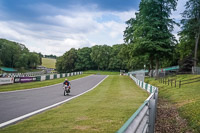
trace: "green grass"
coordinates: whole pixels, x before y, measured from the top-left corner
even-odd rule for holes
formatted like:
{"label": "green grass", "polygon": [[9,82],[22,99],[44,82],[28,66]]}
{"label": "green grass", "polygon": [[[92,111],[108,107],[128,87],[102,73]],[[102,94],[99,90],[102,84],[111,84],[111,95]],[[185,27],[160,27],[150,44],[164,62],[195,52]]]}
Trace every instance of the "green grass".
{"label": "green grass", "polygon": [[88,71],[84,71],[85,74],[91,74],[104,75],[120,75],[120,72],[113,71],[115,72],[107,71],[100,71],[94,70],[90,70]]}
{"label": "green grass", "polygon": [[[54,79],[50,80],[40,81],[25,83],[18,83],[6,85],[1,85],[0,88],[0,92],[9,91],[19,90],[28,89],[42,87],[51,85],[61,83],[65,81],[63,80],[67,77],[63,78]],[[75,79],[84,77],[90,75],[88,74],[81,74],[83,75],[78,75],[70,77],[68,77],[69,80],[73,80]]]}
{"label": "green grass", "polygon": [[147,92],[137,87],[131,79],[127,76],[109,76],[106,80],[93,90],[85,94],[62,105],[42,113],[29,118],[25,120],[14,125],[11,125],[3,129],[0,129],[0,133],[14,133],[18,132],[23,133],[35,133],[39,132],[44,133],[50,132],[57,133],[112,133],[118,130],[138,108],[144,101],[148,96]]}
{"label": "green grass", "polygon": [[42,58],[42,66],[49,68],[55,68],[56,60],[57,59],[46,58]]}
{"label": "green grass", "polygon": [[[176,105],[181,116],[187,120],[190,127],[196,132],[200,132],[200,82],[198,82],[181,86],[181,88],[176,87],[171,87],[171,85],[165,85],[161,83],[160,83],[152,78],[151,79],[147,79],[146,82],[148,82],[153,85],[158,87],[159,89],[159,97],[165,98],[166,99],[172,103]],[[180,80],[184,80],[193,78],[200,77],[200,75],[177,75],[179,76],[172,77],[170,78],[175,78],[179,81]]]}

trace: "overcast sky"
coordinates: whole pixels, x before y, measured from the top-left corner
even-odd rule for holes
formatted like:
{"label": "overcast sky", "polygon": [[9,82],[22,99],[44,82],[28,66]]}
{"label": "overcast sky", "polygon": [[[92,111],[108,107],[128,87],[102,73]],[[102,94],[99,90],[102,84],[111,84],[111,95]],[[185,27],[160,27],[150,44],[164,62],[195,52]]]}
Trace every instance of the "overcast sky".
{"label": "overcast sky", "polygon": [[[59,56],[64,54],[65,52],[73,47],[74,48],[90,47],[94,45],[101,45],[106,44],[111,46],[114,44],[119,44],[123,43],[123,32],[126,26],[125,21],[135,16],[135,13],[138,9],[139,4],[140,0],[0,0],[0,38],[3,38],[25,44],[27,48],[31,51],[40,52],[43,54],[53,54]],[[178,0],[177,12],[173,12],[172,18],[175,18],[177,21],[181,19],[180,13],[184,11],[184,7],[186,0]],[[180,29],[181,28],[175,27],[174,32],[175,36]]]}

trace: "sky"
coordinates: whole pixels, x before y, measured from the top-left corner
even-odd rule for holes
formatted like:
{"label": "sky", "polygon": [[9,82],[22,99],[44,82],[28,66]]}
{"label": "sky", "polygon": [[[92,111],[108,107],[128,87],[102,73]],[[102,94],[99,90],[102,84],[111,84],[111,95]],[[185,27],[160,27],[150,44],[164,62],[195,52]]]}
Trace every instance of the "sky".
{"label": "sky", "polygon": [[[138,12],[140,0],[0,0],[0,38],[6,39],[24,44],[32,52],[40,52],[44,55],[49,55],[51,54],[59,56],[63,55],[64,53],[72,48],[76,48],[91,47],[95,45],[102,45],[106,44],[111,46],[115,44],[119,44],[123,43],[123,31],[125,30],[126,26],[125,22],[131,18],[135,16],[135,12]],[[178,0],[177,11],[173,12],[171,17],[175,19],[176,21],[180,21],[181,17],[180,13],[184,12],[184,6],[187,0]],[[175,26],[173,33],[178,39],[177,32],[181,30],[179,27]]]}

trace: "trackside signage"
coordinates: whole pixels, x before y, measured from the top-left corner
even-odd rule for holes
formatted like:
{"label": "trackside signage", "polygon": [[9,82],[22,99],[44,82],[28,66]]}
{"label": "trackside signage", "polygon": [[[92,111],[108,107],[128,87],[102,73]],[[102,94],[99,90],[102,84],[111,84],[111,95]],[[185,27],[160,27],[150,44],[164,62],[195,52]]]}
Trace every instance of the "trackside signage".
{"label": "trackside signage", "polygon": [[18,82],[22,83],[29,82],[36,81],[36,77],[16,77],[14,80],[15,83],[20,83]]}
{"label": "trackside signage", "polygon": [[14,82],[14,78],[0,78],[0,85],[5,84],[15,83]]}

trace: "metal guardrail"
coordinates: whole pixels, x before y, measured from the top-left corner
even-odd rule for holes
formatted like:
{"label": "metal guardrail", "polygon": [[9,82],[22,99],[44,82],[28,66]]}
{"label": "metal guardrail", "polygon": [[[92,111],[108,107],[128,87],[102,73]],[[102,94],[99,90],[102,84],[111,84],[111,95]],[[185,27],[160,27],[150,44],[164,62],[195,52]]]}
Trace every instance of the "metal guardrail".
{"label": "metal guardrail", "polygon": [[131,75],[130,76],[136,83],[138,85],[142,88],[146,90],[150,93],[150,95],[138,109],[126,122],[117,132],[118,133],[154,133],[154,129],[156,114],[157,106],[158,92],[158,88],[141,81],[140,81]]}

